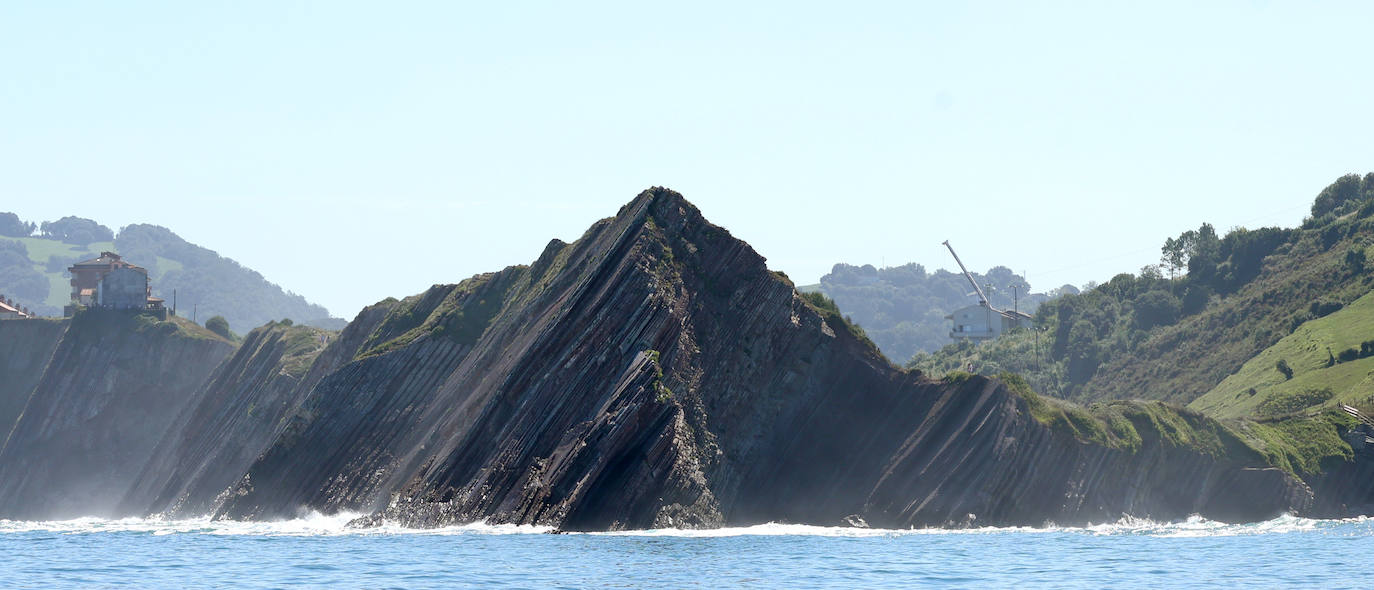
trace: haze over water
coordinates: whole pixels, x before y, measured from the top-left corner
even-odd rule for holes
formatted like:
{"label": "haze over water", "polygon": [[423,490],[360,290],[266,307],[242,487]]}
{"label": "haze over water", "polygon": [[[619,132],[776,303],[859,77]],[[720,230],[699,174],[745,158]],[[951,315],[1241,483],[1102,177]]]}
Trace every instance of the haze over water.
{"label": "haze over water", "polygon": [[1230,525],[1197,519],[1171,524],[1131,521],[1080,528],[1000,528],[897,531],[774,524],[704,531],[667,530],[555,535],[536,527],[475,525],[428,530],[394,528],[354,529],[344,527],[351,514],[273,523],[82,519],[58,522],[0,521],[0,586],[25,588],[138,586],[143,587],[339,588],[570,587],[982,587],[1268,587],[1351,588],[1368,586],[1360,576],[1374,547],[1374,519],[1327,521],[1284,516],[1261,524]]}

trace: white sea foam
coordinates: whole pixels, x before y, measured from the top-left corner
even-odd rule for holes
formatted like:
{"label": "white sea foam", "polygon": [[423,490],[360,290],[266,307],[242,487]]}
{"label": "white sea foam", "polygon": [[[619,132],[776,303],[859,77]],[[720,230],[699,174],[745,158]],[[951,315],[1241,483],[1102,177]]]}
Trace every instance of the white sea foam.
{"label": "white sea foam", "polygon": [[[1003,527],[886,529],[770,523],[751,526],[710,529],[663,529],[578,533],[593,536],[708,538],[751,536],[866,537],[925,535],[1043,534],[1079,534],[1099,536],[1128,535],[1145,535],[1157,537],[1209,537],[1297,533],[1348,524],[1363,524],[1374,533],[1374,520],[1366,517],[1338,520],[1321,520],[1283,515],[1268,521],[1246,524],[1229,524],[1193,516],[1183,521],[1167,523],[1127,517],[1115,522],[1078,527],[1064,527],[1050,524],[1040,527]],[[59,521],[22,521],[0,520],[0,534],[34,532],[48,532],[62,534],[145,533],[157,536],[183,534],[265,536],[412,535],[490,535],[541,534],[553,532],[553,527],[542,526],[476,523],[438,528],[416,529],[388,522],[376,527],[348,526],[361,514],[343,513],[328,515],[313,513],[301,518],[281,521],[240,521],[203,518],[172,520],[153,518],[106,519],[90,517]]]}

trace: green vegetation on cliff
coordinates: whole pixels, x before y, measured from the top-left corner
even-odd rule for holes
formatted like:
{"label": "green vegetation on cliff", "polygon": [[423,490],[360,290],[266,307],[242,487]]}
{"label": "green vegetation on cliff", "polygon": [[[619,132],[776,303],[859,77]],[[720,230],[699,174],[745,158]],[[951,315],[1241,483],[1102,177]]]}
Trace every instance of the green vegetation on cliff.
{"label": "green vegetation on cliff", "polygon": [[[1208,223],[1163,242],[1161,265],[1145,267],[1139,274],[1123,273],[1083,293],[1066,295],[1040,306],[1033,331],[1014,333],[983,346],[953,345],[913,359],[908,365],[936,375],[957,368],[991,374],[1005,370],[1021,373],[1035,389],[1057,397],[1082,401],[1141,398],[1188,404],[1219,387],[1234,372],[1240,376],[1196,408],[1214,408],[1224,417],[1246,415],[1264,399],[1262,395],[1249,396],[1250,389],[1281,392],[1332,387],[1339,399],[1351,399],[1371,367],[1364,358],[1374,353],[1374,334],[1364,329],[1373,324],[1374,305],[1354,303],[1374,287],[1374,276],[1364,269],[1374,235],[1374,175],[1347,175],[1319,194],[1311,217],[1299,228],[1232,229],[1221,237]],[[1350,313],[1312,327],[1248,366],[1250,361],[1306,324],[1353,306]],[[1278,368],[1280,359],[1295,373],[1289,382]]]}
{"label": "green vegetation on cliff", "polygon": [[[1122,400],[1094,403],[1085,407],[1074,403],[1035,394],[1020,375],[1004,373],[997,377],[1012,391],[1022,397],[1031,416],[1057,433],[1087,443],[1136,452],[1145,442],[1160,440],[1173,447],[1190,448],[1211,456],[1241,463],[1260,461],[1298,476],[1317,475],[1351,458],[1353,449],[1340,437],[1356,420],[1340,411],[1293,413],[1274,419],[1218,419],[1198,411],[1160,401]],[[954,371],[947,379],[966,379],[970,374]]]}

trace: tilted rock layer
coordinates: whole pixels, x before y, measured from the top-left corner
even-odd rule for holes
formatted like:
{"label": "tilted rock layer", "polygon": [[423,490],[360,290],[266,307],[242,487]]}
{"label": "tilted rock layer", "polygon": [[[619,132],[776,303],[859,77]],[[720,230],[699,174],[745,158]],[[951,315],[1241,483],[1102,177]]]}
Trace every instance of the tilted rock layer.
{"label": "tilted rock layer", "polygon": [[285,518],[310,510],[368,513],[361,521],[431,526],[478,521],[543,524],[571,530],[739,525],[771,521],[899,527],[927,525],[1080,523],[1132,516],[1172,520],[1196,513],[1228,520],[1256,520],[1314,505],[1314,492],[1294,476],[1268,466],[1259,454],[1178,444],[1179,437],[1147,417],[1133,418],[1140,441],[1130,448],[1085,442],[1033,419],[1027,399],[992,379],[933,381],[893,367],[844,318],[803,298],[748,245],[708,222],[676,192],[653,188],[570,244],[552,241],[537,261],[369,307],[339,335],[302,334],[299,327],[267,326],[249,335],[236,353],[192,391],[119,499],[119,514],[215,515],[231,518]]}
{"label": "tilted rock layer", "polygon": [[[113,514],[122,491],[130,487],[174,416],[193,399],[191,393],[232,349],[230,344],[189,322],[175,321],[158,322],[148,317],[118,312],[90,311],[65,322],[32,321],[33,325],[54,324],[62,328],[39,380],[25,397],[23,408],[0,446],[0,518],[44,519]],[[20,338],[29,321],[15,319],[0,327],[0,334]],[[34,344],[45,347],[53,335],[50,328],[29,336]]]}

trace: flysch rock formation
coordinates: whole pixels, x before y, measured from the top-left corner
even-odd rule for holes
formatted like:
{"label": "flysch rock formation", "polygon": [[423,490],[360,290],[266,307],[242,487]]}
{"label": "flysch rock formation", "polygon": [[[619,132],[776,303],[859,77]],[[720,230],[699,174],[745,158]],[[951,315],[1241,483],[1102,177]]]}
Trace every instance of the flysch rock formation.
{"label": "flysch rock formation", "polygon": [[0,324],[0,445],[9,434],[28,400],[29,395],[42,376],[60,339],[67,329],[67,320],[41,320],[7,321]]}
{"label": "flysch rock formation", "polygon": [[1,322],[0,335],[33,345],[37,355],[54,334],[59,336],[22,408],[0,446],[0,517],[14,519],[50,519],[113,514],[122,493],[132,484],[174,416],[193,399],[190,394],[233,349],[231,344],[186,321],[161,321],[122,312],[92,310],[68,321],[18,320]]}
{"label": "flysch rock formation", "polygon": [[[828,524],[863,521],[874,526],[1070,523],[1114,519],[1126,514],[1170,520],[1198,512],[1228,519],[1262,519],[1311,501],[1303,482],[1252,457],[1219,456],[1168,444],[1142,423],[1143,447],[1134,451],[1089,444],[1050,429],[1031,418],[1023,398],[990,379],[936,382],[893,367],[841,318],[809,304],[749,246],[708,221],[673,191],[653,188],[572,243],[552,242],[537,261],[370,308],[326,352],[330,359],[292,389],[290,406],[265,440],[262,424],[234,429],[262,389],[228,380],[220,389],[237,409],[202,411],[181,428],[221,447],[226,441],[261,440],[261,453],[242,471],[181,447],[187,459],[149,467],[148,480],[175,483],[176,491],[152,497],[147,509],[186,515],[208,508],[225,518],[288,518],[309,510],[366,512],[363,523],[385,520],[426,527],[475,521],[546,524],[569,530],[732,525],[776,521]],[[226,472],[239,473],[225,489]]]}
{"label": "flysch rock formation", "polygon": [[[1226,445],[1226,429],[1199,414],[1172,415],[1221,442],[1212,446],[1188,444],[1151,416],[1178,409],[1124,412],[1140,440],[1131,446],[1085,441],[1033,418],[1030,398],[995,380],[975,376],[938,382],[894,367],[845,319],[801,296],[749,246],[708,221],[677,193],[655,187],[569,244],[553,240],[537,261],[368,307],[340,335],[272,323],[249,334],[235,353],[196,383],[162,390],[183,400],[158,417],[159,438],[137,447],[142,460],[126,472],[128,481],[102,482],[109,516],[153,514],[248,519],[291,518],[310,511],[363,513],[358,525],[384,522],[431,527],[477,521],[549,525],[565,530],[744,525],[773,521],[827,525],[864,523],[880,527],[1071,524],[1114,520],[1125,515],[1169,521],[1196,514],[1235,522],[1369,500],[1351,484],[1368,470],[1312,488],[1243,445]],[[15,494],[0,481],[0,516],[18,513]],[[38,431],[30,426],[11,435],[15,448],[35,448]],[[49,404],[60,419],[80,422],[80,405]],[[20,459],[8,447],[0,453],[0,475],[13,472]],[[64,343],[53,354],[53,366],[84,354]],[[49,481],[49,491],[83,483],[71,478]]]}

